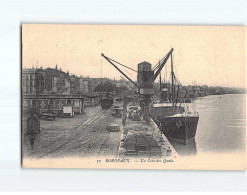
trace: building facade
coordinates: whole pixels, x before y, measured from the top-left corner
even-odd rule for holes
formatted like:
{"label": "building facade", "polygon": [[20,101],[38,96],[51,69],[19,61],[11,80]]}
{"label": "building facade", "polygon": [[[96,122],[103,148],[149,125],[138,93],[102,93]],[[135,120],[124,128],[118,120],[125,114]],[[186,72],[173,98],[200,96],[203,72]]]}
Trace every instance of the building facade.
{"label": "building facade", "polygon": [[25,94],[31,94],[44,93],[45,89],[45,74],[43,70],[41,69],[37,69],[34,68],[30,69],[23,69],[22,74],[22,93]]}

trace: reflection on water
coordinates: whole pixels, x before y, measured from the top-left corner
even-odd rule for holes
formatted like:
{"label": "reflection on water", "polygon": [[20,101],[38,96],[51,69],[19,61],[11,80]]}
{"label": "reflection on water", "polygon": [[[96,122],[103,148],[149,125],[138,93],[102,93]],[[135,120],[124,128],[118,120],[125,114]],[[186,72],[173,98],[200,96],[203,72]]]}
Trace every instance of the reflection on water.
{"label": "reflection on water", "polygon": [[240,94],[227,94],[225,95],[215,95],[203,97],[196,99],[193,104],[190,105],[191,108],[199,113],[199,120],[196,133],[195,140],[192,144],[185,145],[170,141],[173,146],[177,152],[181,155],[194,155],[201,152],[245,152],[246,124],[246,109],[245,103],[246,99],[246,95]]}
{"label": "reflection on water", "polygon": [[185,145],[180,143],[175,142],[171,140],[169,140],[172,145],[176,151],[179,155],[184,156],[196,155],[197,153],[196,143],[194,139],[194,141],[190,143]]}

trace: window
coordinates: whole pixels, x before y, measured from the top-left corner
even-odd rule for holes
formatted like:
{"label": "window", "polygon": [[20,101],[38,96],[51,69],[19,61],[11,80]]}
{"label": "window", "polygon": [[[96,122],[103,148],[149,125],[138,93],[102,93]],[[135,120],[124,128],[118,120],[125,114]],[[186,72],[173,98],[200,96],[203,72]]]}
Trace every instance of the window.
{"label": "window", "polygon": [[31,100],[31,104],[32,108],[36,107],[36,100]]}
{"label": "window", "polygon": [[71,100],[69,98],[67,101],[68,106],[69,105],[71,105]]}

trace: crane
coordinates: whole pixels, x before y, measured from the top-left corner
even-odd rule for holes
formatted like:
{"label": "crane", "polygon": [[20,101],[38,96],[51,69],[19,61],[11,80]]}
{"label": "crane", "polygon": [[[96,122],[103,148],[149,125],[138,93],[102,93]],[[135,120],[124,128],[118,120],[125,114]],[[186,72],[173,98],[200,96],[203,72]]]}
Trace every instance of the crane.
{"label": "crane", "polygon": [[[147,62],[143,62],[139,64],[138,65],[138,69],[137,71],[112,59],[106,56],[102,53],[101,56],[103,57],[116,69],[128,80],[135,85],[138,89],[139,94],[142,100],[142,107],[144,115],[144,118],[148,124],[150,123],[149,114],[149,104],[151,100],[151,97],[154,93],[154,88],[153,86],[154,82],[158,76],[168,60],[170,56],[171,56],[174,49],[172,47],[171,49],[153,68],[152,70],[151,65],[151,64]],[[131,79],[120,69],[114,63],[118,64],[135,72],[137,72],[137,83],[135,82]]]}

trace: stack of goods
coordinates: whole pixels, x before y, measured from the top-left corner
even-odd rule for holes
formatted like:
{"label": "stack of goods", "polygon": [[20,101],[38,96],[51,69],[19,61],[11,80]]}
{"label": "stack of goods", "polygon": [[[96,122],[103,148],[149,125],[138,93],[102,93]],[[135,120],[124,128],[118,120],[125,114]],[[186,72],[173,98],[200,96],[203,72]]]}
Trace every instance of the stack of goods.
{"label": "stack of goods", "polygon": [[136,151],[137,149],[138,156],[143,157],[150,156],[149,147],[145,138],[145,135],[136,133],[135,135],[136,141]]}
{"label": "stack of goods", "polygon": [[126,153],[125,151],[126,156],[130,156],[147,157],[161,157],[162,153],[160,147],[150,132],[144,130],[137,131],[137,129],[133,130],[128,130],[127,136],[126,136],[124,144]]}
{"label": "stack of goods", "polygon": [[146,139],[148,143],[151,156],[152,157],[161,157],[162,155],[162,153],[160,147],[156,141],[152,136],[146,136]]}
{"label": "stack of goods", "polygon": [[129,132],[126,137],[124,144],[126,149],[126,155],[129,156],[135,156],[137,155],[136,151],[136,147],[135,144],[136,146],[136,141],[134,135],[130,132]]}

